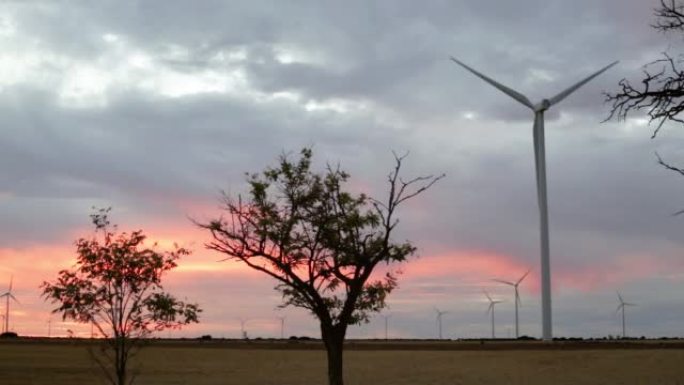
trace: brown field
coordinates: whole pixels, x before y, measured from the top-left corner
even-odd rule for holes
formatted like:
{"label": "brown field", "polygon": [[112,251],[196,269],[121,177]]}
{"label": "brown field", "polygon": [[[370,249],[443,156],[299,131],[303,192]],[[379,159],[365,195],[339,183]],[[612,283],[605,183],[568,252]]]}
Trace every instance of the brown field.
{"label": "brown field", "polygon": [[[477,342],[358,342],[351,342],[345,354],[345,375],[347,385],[371,384],[375,385],[500,384],[684,384],[684,347],[682,343],[636,342],[627,344],[611,343],[555,343],[550,345],[538,342],[481,343]],[[212,341],[204,343],[193,341],[180,342],[158,341],[143,349],[137,360],[140,364],[140,374],[136,383],[140,385],[172,385],[176,384],[219,385],[283,385],[326,384],[325,353],[318,342],[305,343]],[[21,340],[17,341],[0,341],[0,385],[26,384],[57,385],[101,384],[100,374],[89,360],[86,341],[58,341]]]}

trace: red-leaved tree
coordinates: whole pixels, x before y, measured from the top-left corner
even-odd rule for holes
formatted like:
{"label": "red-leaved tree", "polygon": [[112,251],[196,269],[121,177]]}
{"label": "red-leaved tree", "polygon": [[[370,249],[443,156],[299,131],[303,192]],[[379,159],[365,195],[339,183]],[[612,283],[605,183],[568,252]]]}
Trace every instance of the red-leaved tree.
{"label": "red-leaved tree", "polygon": [[116,233],[115,226],[110,225],[107,215],[111,209],[102,209],[90,216],[97,231],[92,238],[81,238],[76,242],[77,260],[74,270],[61,270],[55,282],[44,282],[42,286],[44,298],[60,305],[53,312],[62,314],[63,318],[93,325],[104,338],[99,349],[89,349],[92,358],[102,370],[111,385],[131,385],[135,379],[135,372],[130,370],[130,360],[140,348],[142,341],[154,332],[198,322],[198,315],[201,311],[197,304],[185,303],[163,291],[161,280],[163,275],[177,266],[177,259],[191,252],[183,248],[176,247],[174,251],[160,252],[144,247],[145,236],[141,230],[125,233]]}

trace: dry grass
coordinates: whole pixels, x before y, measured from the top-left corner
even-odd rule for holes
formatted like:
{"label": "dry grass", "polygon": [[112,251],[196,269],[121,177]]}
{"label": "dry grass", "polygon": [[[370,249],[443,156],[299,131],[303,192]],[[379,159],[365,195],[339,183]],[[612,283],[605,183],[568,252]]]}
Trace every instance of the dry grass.
{"label": "dry grass", "polygon": [[[345,353],[346,382],[350,385],[372,384],[376,385],[497,384],[684,384],[684,349],[610,349],[515,350],[350,350]],[[211,385],[280,385],[325,384],[325,352],[317,349],[278,349],[281,345],[255,349],[244,345],[237,349],[224,344],[211,344],[187,343],[183,344],[158,344],[145,348],[139,357],[141,372],[137,384],[142,385],[172,385],[176,384]],[[0,384],[7,385],[24,384],[57,385],[99,384],[99,372],[90,364],[85,343],[26,343],[1,341],[0,346]]]}

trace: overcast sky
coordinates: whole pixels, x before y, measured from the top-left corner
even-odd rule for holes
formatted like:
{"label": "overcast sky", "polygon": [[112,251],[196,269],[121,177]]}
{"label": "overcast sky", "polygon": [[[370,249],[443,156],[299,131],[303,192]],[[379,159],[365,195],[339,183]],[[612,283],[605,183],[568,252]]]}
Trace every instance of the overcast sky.
{"label": "overcast sky", "polygon": [[[318,336],[317,323],[301,309],[275,310],[281,299],[270,280],[203,248],[208,238],[188,220],[217,217],[221,189],[233,195],[247,191],[243,175],[273,164],[279,154],[313,146],[316,169],[337,161],[352,175],[349,189],[382,195],[387,173],[393,165],[392,151],[409,152],[404,175],[447,174],[437,185],[402,208],[397,240],[411,239],[421,256],[401,266],[400,288],[390,296],[390,335],[397,337],[429,338],[436,337],[435,307],[446,311],[443,334],[448,338],[489,336],[489,322],[483,288],[504,301],[496,309],[498,334],[505,337],[514,331],[512,290],[490,279],[514,280],[531,267],[532,272],[522,284],[521,333],[541,336],[538,228],[530,111],[449,61],[450,54],[528,96],[535,104],[617,59],[620,63],[548,112],[546,126],[555,336],[619,335],[617,290],[638,306],[628,308],[628,334],[684,336],[684,218],[670,215],[684,207],[684,179],[657,165],[655,151],[672,164],[684,164],[684,128],[668,125],[655,140],[644,116],[636,114],[625,122],[602,122],[610,112],[601,92],[614,91],[623,76],[638,81],[642,66],[667,50],[678,55],[682,36],[667,36],[650,29],[657,0],[391,1],[47,1],[0,1],[0,284],[3,289],[13,274],[19,304],[12,307],[11,327],[21,334],[46,334],[51,305],[40,299],[38,286],[75,262],[74,240],[91,234],[90,208],[113,206],[112,220],[128,231],[141,228],[164,248],[175,241],[194,250],[167,279],[167,288],[204,307],[201,323],[170,335],[239,337],[241,317],[250,336],[278,336],[280,315],[286,315],[286,334]],[[350,337],[384,337],[384,321],[378,316],[370,324],[351,328]],[[53,315],[52,335],[65,335],[68,328],[86,336],[90,328],[66,323]]]}

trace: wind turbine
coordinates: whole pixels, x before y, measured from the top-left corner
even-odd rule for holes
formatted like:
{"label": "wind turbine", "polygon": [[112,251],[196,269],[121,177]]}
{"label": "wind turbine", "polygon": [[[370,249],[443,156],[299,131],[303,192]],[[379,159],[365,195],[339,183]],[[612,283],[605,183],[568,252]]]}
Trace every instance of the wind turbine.
{"label": "wind turbine", "polygon": [[280,320],[280,338],[283,339],[284,339],[284,332],[285,322],[286,316],[280,316],[276,317]]}
{"label": "wind turbine", "polygon": [[542,333],[543,339],[548,341],[552,340],[551,280],[550,273],[550,258],[548,220],[547,194],[544,129],[544,112],[567,97],[579,88],[617,63],[616,61],[603,68],[595,73],[549,99],[544,99],[538,104],[532,104],[526,96],[510,88],[499,83],[468,66],[452,56],[451,60],[522,104],[531,109],[534,113],[533,135],[538,202],[540,218],[541,264],[542,308],[543,329]]}
{"label": "wind turbine", "polygon": [[495,315],[494,313],[495,305],[504,301],[497,300],[493,300],[489,294],[484,290],[483,291],[489,302],[489,306],[487,312],[491,314],[491,331],[492,339],[495,339]]}
{"label": "wind turbine", "polygon": [[519,336],[519,325],[518,310],[518,306],[522,306],[519,294],[518,288],[520,284],[526,277],[531,271],[530,268],[524,275],[515,282],[507,281],[499,279],[493,279],[493,281],[499,282],[508,285],[512,286],[514,288],[515,296],[515,333],[517,339]]}
{"label": "wind turbine", "polygon": [[13,281],[13,276],[11,276],[8,291],[1,295],[0,294],[0,298],[5,297],[6,301],[5,315],[4,318],[5,323],[4,324],[4,328],[3,332],[9,332],[9,320],[10,302],[10,298],[17,303],[20,304],[20,303],[12,293]]}
{"label": "wind turbine", "polygon": [[443,315],[448,313],[448,311],[440,311],[437,307],[433,307],[436,314],[438,330],[438,339],[442,341],[442,317]]}
{"label": "wind turbine", "polygon": [[617,293],[620,304],[616,309],[616,313],[622,310],[622,338],[626,338],[625,317],[625,307],[628,306],[636,306],[636,304],[625,302],[622,297],[620,293],[619,292]]}
{"label": "wind turbine", "polygon": [[237,319],[239,320],[241,327],[241,338],[244,339],[248,339],[246,330],[245,329],[245,325],[248,320],[249,319],[239,318]]}
{"label": "wind turbine", "polygon": [[[384,323],[385,339],[387,342],[388,338],[388,332],[389,318],[392,316],[389,314],[382,314],[383,319],[384,317]],[[440,334],[441,336],[441,333]]]}

